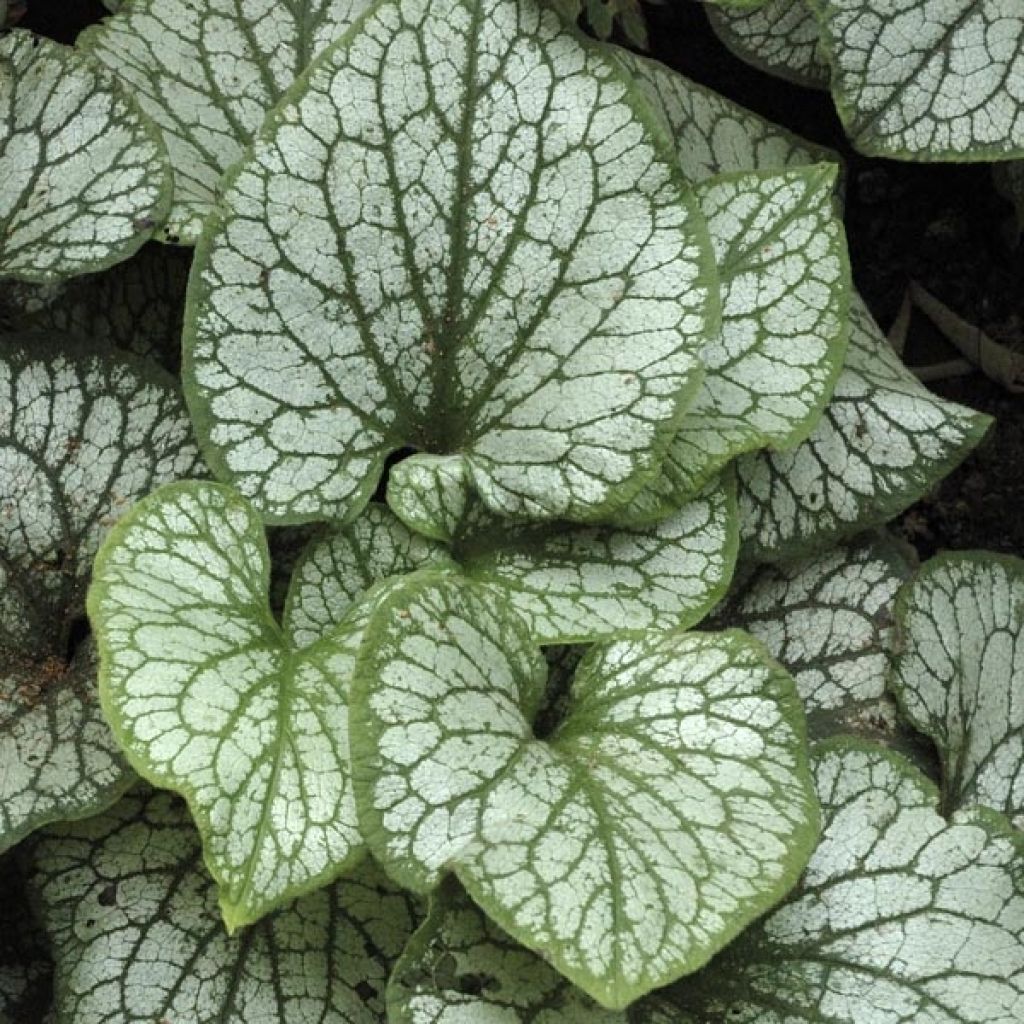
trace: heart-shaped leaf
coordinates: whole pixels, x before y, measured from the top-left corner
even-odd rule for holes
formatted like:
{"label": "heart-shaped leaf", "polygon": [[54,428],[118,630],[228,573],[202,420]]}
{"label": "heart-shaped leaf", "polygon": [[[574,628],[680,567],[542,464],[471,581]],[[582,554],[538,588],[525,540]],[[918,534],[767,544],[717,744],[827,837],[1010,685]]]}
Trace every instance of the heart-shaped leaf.
{"label": "heart-shaped leaf", "polygon": [[669,991],[651,1013],[637,1012],[636,1024],[675,1023],[692,1017],[704,1024],[1014,1024],[1024,1018],[1024,893],[1020,870],[1024,841],[997,815],[984,809],[962,814],[949,823],[935,811],[938,795],[933,785],[899,756],[853,741],[832,741],[817,752],[815,775],[825,818],[824,834],[799,887],[783,906],[749,929],[703,972]]}
{"label": "heart-shaped leaf", "polygon": [[0,36],[0,275],[28,281],[47,281],[103,269],[131,255],[151,235],[155,224],[163,217],[170,200],[171,180],[165,151],[156,129],[98,64],[74,50],[20,29]]}
{"label": "heart-shaped leaf", "polygon": [[715,275],[705,227],[656,125],[619,64],[602,49],[566,32],[554,12],[511,0],[385,0],[322,57],[272,116],[226,188],[222,214],[212,219],[198,248],[185,333],[185,387],[209,463],[275,522],[354,517],[371,497],[388,454],[407,446],[433,455],[463,455],[479,495],[498,514],[539,519],[599,520],[627,501],[655,471],[700,380],[699,353],[715,325]]}
{"label": "heart-shaped leaf", "polygon": [[628,1012],[602,1008],[537,955],[508,936],[477,907],[453,879],[446,880],[432,896],[429,915],[411,939],[396,964],[387,989],[388,1024],[462,1024],[469,1021],[491,1021],[512,1024],[628,1024]]}
{"label": "heart-shaped leaf", "polygon": [[725,3],[709,5],[707,11],[710,23],[721,41],[737,56],[754,67],[796,84],[816,88],[828,88],[831,73],[828,62],[822,50],[819,25],[812,8],[812,0],[768,0],[751,10]]}
{"label": "heart-shaped leaf", "polygon": [[[340,555],[325,569],[321,559],[307,556],[297,570],[284,631],[275,623],[268,604],[269,559],[262,524],[246,501],[221,484],[188,483],[166,487],[139,504],[114,531],[97,558],[88,607],[103,653],[99,688],[105,711],[133,766],[148,780],[186,795],[203,837],[207,862],[221,889],[221,907],[229,929],[249,923],[286,901],[322,885],[349,869],[363,854],[352,796],[348,760],[348,685],[365,619],[353,613],[325,632],[318,630],[323,606],[342,591],[350,603],[362,582],[409,566],[410,552],[376,548],[371,559],[360,548],[339,573]],[[371,517],[367,540],[380,539]]]}
{"label": "heart-shaped leaf", "polygon": [[723,597],[735,567],[738,538],[733,479],[731,473],[711,484],[670,517],[650,527],[590,527],[563,524],[515,525],[484,514],[469,517],[453,551],[468,576],[494,589],[527,623],[536,643],[579,643],[655,629],[680,629],[698,622]]}
{"label": "heart-shaped leaf", "polygon": [[913,550],[885,534],[844,543],[819,556],[775,566],[762,567],[716,618],[716,623],[745,629],[762,642],[794,678],[807,715],[810,734],[820,736],[839,731],[889,732],[894,717],[885,690],[893,638],[893,604],[900,586],[913,575]]}
{"label": "heart-shaped leaf", "polygon": [[945,807],[956,808],[979,804],[1002,810],[1024,828],[1024,703],[1020,698],[1024,669],[1024,560],[985,552],[942,554],[926,563],[909,586],[900,595],[896,608],[900,639],[892,669],[891,684],[911,723],[935,741],[942,763]]}
{"label": "heart-shaped leaf", "polygon": [[95,685],[95,661],[87,644],[72,654],[94,554],[115,521],[138,497],[164,482],[189,474],[197,467],[198,455],[181,399],[170,376],[134,358],[52,337],[6,337],[0,363],[0,590],[0,849],[6,848],[46,821],[91,814],[117,797],[132,778],[100,713]]}
{"label": "heart-shaped leaf", "polygon": [[837,382],[833,398],[809,439],[793,451],[747,455],[737,461],[742,540],[745,553],[758,560],[783,560],[827,548],[841,538],[885,522],[913,503],[960,463],[986,435],[992,419],[930,393],[900,362],[862,301],[856,294],[851,308],[852,328],[846,364]]}
{"label": "heart-shaped leaf", "polygon": [[204,219],[216,206],[220,181],[225,170],[237,162],[270,110],[322,49],[347,31],[370,5],[369,0],[304,0],[302,4],[266,3],[259,0],[136,0],[129,5],[117,4],[118,14],[85,32],[77,43],[120,79],[162,132],[174,171],[174,196],[160,235],[167,240],[191,244],[197,239]]}
{"label": "heart-shaped leaf", "polygon": [[869,154],[917,160],[982,160],[1024,156],[1024,7],[1004,0],[817,0],[824,45],[832,68],[832,94],[850,140],[858,149]]}
{"label": "heart-shaped leaf", "polygon": [[459,456],[415,455],[396,464],[389,473],[387,487],[387,501],[398,517],[411,529],[427,537],[448,543],[453,542],[472,503],[472,483],[467,463]]}
{"label": "heart-shaped leaf", "polygon": [[152,1024],[157,1021],[211,1024],[270,1024],[315,1021],[319,1024],[382,1024],[383,990],[393,962],[415,925],[414,909],[408,896],[396,890],[369,861],[335,885],[304,897],[243,934],[227,936],[217,911],[216,890],[204,868],[199,839],[183,806],[169,794],[140,791],[96,819],[44,833],[36,849],[33,882],[57,966],[56,1024]]}
{"label": "heart-shaped leaf", "polygon": [[361,649],[353,689],[352,759],[361,826],[374,854],[396,880],[420,892],[435,887],[446,870],[453,870],[473,897],[504,930],[534,949],[601,1003],[614,1009],[699,966],[788,890],[804,865],[818,834],[805,759],[802,715],[792,681],[744,634],[656,634],[593,648],[577,669],[566,716],[546,739],[536,738],[533,725],[545,693],[547,666],[522,622],[498,595],[465,579],[427,572],[396,588],[374,613]]}

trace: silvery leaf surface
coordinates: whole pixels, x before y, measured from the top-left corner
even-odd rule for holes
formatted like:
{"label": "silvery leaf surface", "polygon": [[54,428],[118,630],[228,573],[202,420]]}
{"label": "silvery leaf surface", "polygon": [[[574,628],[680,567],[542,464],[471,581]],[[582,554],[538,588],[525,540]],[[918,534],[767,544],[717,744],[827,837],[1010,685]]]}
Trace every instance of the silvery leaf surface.
{"label": "silvery leaf surface", "polygon": [[129,5],[116,4],[117,14],[83,33],[76,45],[108,68],[132,94],[162,133],[174,172],[173,202],[160,220],[160,239],[192,245],[197,240],[204,220],[217,206],[223,173],[239,160],[267,115],[319,52],[349,29],[371,5],[369,0],[304,0],[300,3],[247,0],[140,0]]}
{"label": "silvery leaf surface", "polygon": [[706,228],[674,162],[665,137],[619,64],[604,50],[567,31],[552,11],[507,0],[386,0],[324,54],[270,118],[226,186],[221,211],[209,221],[197,251],[185,331],[185,387],[206,457],[219,477],[232,480],[272,523],[353,518],[370,499],[389,454],[403,448],[465,458],[476,492],[493,511],[509,517],[598,521],[625,503],[654,474],[700,379],[700,350],[716,326],[717,284]]}
{"label": "silvery leaf surface", "polygon": [[218,912],[217,891],[204,866],[200,840],[183,805],[169,793],[138,789],[98,818],[45,832],[34,854],[33,886],[54,955],[57,985],[55,1024],[152,1024],[157,1021],[215,1024],[277,1024],[309,1021],[318,1024],[384,1024],[383,992],[391,966],[415,925],[415,910],[408,896],[389,883],[369,860],[334,885],[301,898],[237,936],[228,936]]}
{"label": "silvery leaf surface", "polygon": [[928,561],[901,594],[896,609],[900,640],[892,669],[891,686],[911,723],[935,741],[942,763],[945,806],[951,809],[982,805],[1000,810],[1024,828],[1024,615],[1024,560],[985,552],[944,553]]}
{"label": "silvery leaf surface", "polygon": [[105,268],[132,255],[150,236],[170,203],[171,178],[165,149],[156,129],[104,69],[78,51],[16,28],[0,37],[0,276],[26,281],[48,282]]}
{"label": "silvery leaf surface", "polygon": [[459,576],[426,571],[393,590],[373,613],[358,660],[352,702],[352,760],[361,827],[374,855],[396,881],[418,891],[430,891],[451,870],[490,917],[607,1008],[620,1009],[648,991],[697,968],[793,886],[817,838],[817,815],[807,770],[803,719],[792,681],[756,642],[740,632],[716,634],[659,633],[593,647],[577,668],[565,717],[540,739],[533,729],[546,692],[548,667],[523,622],[499,595]]}

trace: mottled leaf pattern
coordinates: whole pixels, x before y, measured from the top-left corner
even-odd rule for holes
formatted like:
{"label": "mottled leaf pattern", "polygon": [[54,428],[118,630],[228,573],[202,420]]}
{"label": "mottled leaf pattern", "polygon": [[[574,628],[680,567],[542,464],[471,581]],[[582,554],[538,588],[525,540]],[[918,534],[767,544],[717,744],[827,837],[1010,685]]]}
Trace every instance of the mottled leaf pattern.
{"label": "mottled leaf pattern", "polygon": [[880,534],[842,544],[819,556],[760,569],[715,621],[746,630],[762,642],[793,676],[808,716],[809,730],[817,735],[842,730],[871,731],[873,716],[882,716],[883,724],[890,720],[884,699],[890,652],[893,646],[892,607],[898,590],[913,572],[912,551],[891,537]]}
{"label": "mottled leaf pattern", "polygon": [[593,648],[577,669],[568,712],[547,739],[537,739],[532,726],[545,690],[547,668],[523,624],[494,593],[457,577],[427,573],[395,590],[373,615],[360,656],[353,688],[352,756],[361,825],[374,854],[396,880],[418,890],[430,889],[451,869],[495,921],[517,939],[542,952],[554,966],[604,1005],[615,1009],[699,966],[793,885],[818,835],[805,758],[802,715],[791,679],[745,634],[656,634]]}
{"label": "mottled leaf pattern", "polygon": [[83,615],[85,590],[96,549],[120,515],[151,488],[194,471],[198,458],[183,405],[170,377],[131,357],[109,355],[103,350],[51,337],[12,336],[5,339],[0,372],[0,660],[0,850],[47,821],[90,814],[116,797],[131,777],[98,710],[93,655],[80,648],[68,664],[76,622]]}
{"label": "mottled leaf pattern", "polygon": [[820,0],[823,39],[833,71],[831,91],[852,143],[865,153],[915,160],[980,160],[1024,156],[1024,8],[1014,0]]}
{"label": "mottled leaf pattern", "polygon": [[47,293],[52,286],[23,286],[18,309],[11,317],[12,326],[19,330],[56,331],[90,342],[100,342],[155,359],[173,372],[180,363],[180,347],[186,286],[190,262],[190,252],[154,243],[145,247],[131,259],[100,273],[78,277],[66,284],[54,301]]}
{"label": "mottled leaf pattern", "polygon": [[165,487],[136,506],[117,526],[97,557],[88,609],[101,649],[100,691],[104,709],[133,766],[148,780],[186,795],[203,837],[206,860],[220,887],[220,906],[229,929],[250,923],[277,906],[338,876],[362,856],[348,768],[348,685],[361,629],[343,627],[303,645],[277,627],[268,605],[269,561],[262,524],[244,499],[220,484],[184,483]]}
{"label": "mottled leaf pattern", "polygon": [[964,813],[950,823],[936,812],[938,795],[933,785],[901,758],[869,745],[835,741],[821,748],[816,760],[817,787],[825,817],[824,835],[798,888],[783,906],[747,931],[700,975],[682,982],[664,1002],[677,1008],[674,1016],[637,1014],[638,1024],[674,1024],[688,1013],[702,1024],[1015,1024],[1024,1017],[1024,890],[1020,868],[1024,844],[999,816],[987,811]]}
{"label": "mottled leaf pattern", "polygon": [[267,114],[317,54],[346,31],[371,5],[369,0],[289,0],[135,0],[128,7],[118,4],[118,15],[85,32],[77,44],[117,75],[162,132],[174,171],[174,196],[160,235],[167,240],[191,244],[198,238],[204,218],[216,207],[222,174],[238,161]]}
{"label": "mottled leaf pattern", "polygon": [[817,88],[828,88],[831,70],[822,49],[819,26],[811,5],[819,0],[768,0],[751,10],[737,8],[725,3],[710,5],[706,9],[712,26],[721,40],[734,54],[755,67],[796,84]]}
{"label": "mottled leaf pattern", "polygon": [[895,693],[912,723],[935,741],[942,763],[945,802],[949,809],[980,804],[1003,811],[1024,828],[1024,570],[1024,560],[982,552],[942,554],[926,563],[910,585],[901,594],[896,608],[900,639],[891,679]]}
{"label": "mottled leaf pattern", "polygon": [[391,966],[415,925],[410,898],[395,889],[369,861],[335,885],[306,896],[239,935],[228,936],[217,911],[216,890],[204,868],[199,839],[182,804],[167,793],[139,791],[96,819],[46,832],[35,853],[34,887],[40,901],[57,968],[57,1024],[152,1024],[156,1021],[211,1024],[382,1024],[384,990]]}
{"label": "mottled leaf pattern", "polygon": [[732,473],[713,483],[668,518],[654,525],[641,527],[593,527],[557,525],[511,525],[490,516],[472,517],[454,552],[467,575],[497,591],[526,621],[537,643],[579,643],[653,629],[683,628],[697,623],[722,597],[732,577],[738,545],[738,526]]}
{"label": "mottled leaf pattern", "polygon": [[455,567],[445,547],[409,530],[384,506],[371,503],[354,523],[324,533],[309,543],[294,568],[286,604],[284,622],[286,630],[298,646],[305,646],[326,635],[343,621],[356,603],[376,584],[388,578],[427,567]]}
{"label": "mottled leaf pattern", "polygon": [[839,163],[838,154],[801,138],[724,97],[653,60],[620,50],[616,56],[630,72],[673,141],[680,166],[688,180],[698,185],[720,174],[759,171],[780,171],[815,163]]}
{"label": "mottled leaf pattern", "polygon": [[565,31],[554,12],[509,0],[388,0],[376,6],[357,32],[330,49],[268,123],[226,189],[222,216],[213,218],[199,246],[185,338],[186,389],[208,460],[219,476],[232,479],[272,522],[353,517],[370,498],[388,454],[407,446],[432,454],[463,454],[482,500],[502,515],[547,519],[597,520],[628,500],[656,468],[699,379],[699,353],[713,325],[713,264],[705,230],[667,149],[619,67],[604,51]]}
{"label": "mottled leaf pattern", "polygon": [[392,468],[388,477],[387,490],[388,504],[408,527],[425,536],[450,544],[457,534],[470,503],[471,481],[467,463],[459,456],[415,455],[400,462]]}
{"label": "mottled leaf pattern", "polygon": [[99,270],[128,257],[142,245],[168,207],[171,185],[166,153],[155,128],[100,67],[76,51],[19,29],[0,36],[0,275],[28,281],[48,281]]}
{"label": "mottled leaf pattern", "polygon": [[988,417],[930,394],[899,361],[861,299],[855,295],[851,311],[852,329],[846,364],[837,382],[833,398],[810,438],[793,451],[745,456],[737,461],[742,540],[746,553],[759,560],[777,560],[805,555],[810,551],[823,549],[842,538],[890,519],[918,499],[951,470],[983,439],[992,421]]}
{"label": "mottled leaf pattern", "polygon": [[463,1024],[470,1021],[518,1024],[628,1024],[627,1012],[602,1008],[537,955],[518,944],[486,917],[451,878],[432,896],[430,913],[396,964],[387,990],[388,1024]]}
{"label": "mottled leaf pattern", "polygon": [[844,231],[834,209],[835,167],[821,166],[782,173],[758,172],[717,177],[697,187],[697,197],[709,228],[721,282],[723,320],[721,332],[701,351],[706,375],[694,402],[688,407],[659,474],[615,518],[634,524],[661,519],[678,507],[738,454],[763,448],[787,450],[806,438],[818,420],[842,367],[849,332],[850,276]]}

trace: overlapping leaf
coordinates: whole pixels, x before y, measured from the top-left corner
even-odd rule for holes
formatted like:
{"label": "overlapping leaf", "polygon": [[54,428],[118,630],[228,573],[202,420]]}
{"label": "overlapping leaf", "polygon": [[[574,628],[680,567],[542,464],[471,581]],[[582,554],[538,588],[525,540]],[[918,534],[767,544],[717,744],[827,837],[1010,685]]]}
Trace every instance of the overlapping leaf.
{"label": "overlapping leaf", "polygon": [[379,1024],[383,1019],[383,992],[391,966],[415,925],[414,910],[407,896],[394,888],[369,861],[341,882],[304,897],[239,936],[227,936],[217,911],[216,890],[203,867],[199,838],[180,803],[168,794],[139,791],[96,819],[45,833],[35,853],[35,885],[57,966],[57,1024],[151,1024],[156,1021],[214,1024],[276,1024],[315,1020],[319,1024]]}
{"label": "overlapping leaf", "polygon": [[718,621],[747,630],[767,647],[793,676],[806,711],[811,732],[818,735],[842,730],[864,732],[889,731],[893,718],[884,695],[893,641],[893,604],[900,586],[913,574],[912,552],[893,538],[881,534],[840,545],[820,556],[759,570],[736,597],[730,601]]}
{"label": "overlapping leaf", "polygon": [[699,353],[714,326],[714,270],[705,231],[658,130],[618,65],[604,51],[564,31],[555,13],[509,0],[386,0],[326,54],[272,117],[226,189],[222,216],[214,218],[199,247],[185,348],[186,389],[209,462],[276,522],[354,516],[372,495],[388,453],[409,446],[432,454],[463,454],[482,500],[502,515],[547,519],[599,520],[627,501],[654,472],[699,381]]}
{"label": "overlapping leaf", "polygon": [[589,527],[567,524],[515,525],[487,515],[471,516],[455,547],[455,556],[468,576],[492,588],[524,618],[536,643],[578,643],[654,629],[684,628],[699,621],[722,597],[732,577],[739,542],[734,482],[730,473],[711,484],[667,519],[648,527]]}
{"label": "overlapping leaf", "polygon": [[389,473],[387,487],[388,504],[408,527],[427,537],[448,543],[454,540],[471,505],[471,482],[468,464],[459,456],[415,455],[396,464]]}
{"label": "overlapping leaf", "polygon": [[397,880],[417,890],[431,889],[451,869],[490,916],[517,939],[543,952],[553,965],[605,1006],[621,1008],[643,993],[697,967],[792,886],[816,840],[816,815],[804,759],[803,720],[792,682],[755,642],[741,634],[657,634],[594,648],[577,669],[567,715],[546,740],[535,737],[534,726],[545,691],[547,667],[521,621],[496,594],[458,577],[425,573],[394,590],[373,615],[360,655],[353,691],[352,754],[360,821],[373,853]]}
{"label": "overlapping leaf", "polygon": [[817,786],[825,817],[824,834],[801,883],[786,903],[742,935],[701,974],[680,984],[637,1021],[665,1024],[691,1018],[706,1024],[1014,1024],[1024,1016],[1024,891],[1020,868],[1024,844],[1003,819],[989,811],[972,811],[947,822],[936,810],[938,795],[933,785],[901,758],[871,746],[836,741],[820,749],[816,761]]}
{"label": "overlapping leaf", "polygon": [[252,922],[274,907],[337,876],[362,856],[348,771],[347,681],[358,633],[343,628],[302,646],[283,634],[270,613],[268,602],[269,562],[262,524],[244,500],[219,484],[187,483],[166,487],[139,504],[118,526],[97,558],[88,608],[102,654],[100,689],[105,711],[133,766],[149,780],[185,794],[204,838],[208,863],[221,889],[221,906],[229,928]]}
{"label": "overlapping leaf", "polygon": [[914,502],[960,462],[986,435],[991,419],[929,393],[897,358],[860,298],[855,296],[851,311],[852,329],[846,364],[836,384],[833,398],[810,438],[793,451],[745,456],[737,461],[742,543],[750,556],[759,560],[781,560],[823,549],[842,538],[889,519]]}
{"label": "overlapping leaf", "polygon": [[99,270],[128,257],[142,245],[169,206],[171,182],[166,153],[155,128],[97,64],[69,48],[20,30],[14,30],[0,37],[0,275],[28,281],[48,281]]}
{"label": "overlapping leaf", "polygon": [[171,377],[133,358],[53,337],[7,337],[0,363],[0,480],[4,480],[0,509],[0,717],[0,850],[49,820],[89,814],[118,796],[130,777],[98,708],[93,657],[87,646],[72,653],[93,556],[112,525],[134,501],[160,483],[191,473],[199,461],[182,403]]}
{"label": "overlapping leaf", "polygon": [[511,1024],[628,1024],[627,1012],[601,1007],[533,952],[526,949],[497,927],[469,898],[454,880],[447,880],[431,899],[430,913],[397,962],[387,990],[388,1024],[454,1024],[487,1020]]}
{"label": "overlapping leaf", "polygon": [[939,555],[924,565],[914,581],[902,592],[896,607],[900,638],[891,681],[901,705],[914,725],[935,741],[942,762],[945,803],[951,809],[979,804],[1002,810],[1024,827],[1024,702],[1021,698],[1024,675],[1024,560],[980,552]]}
{"label": "overlapping leaf", "polygon": [[1024,8],[1006,0],[820,0],[822,36],[832,70],[832,94],[853,145],[868,154],[924,160],[980,160],[1024,156]]}
{"label": "overlapping leaf", "polygon": [[822,50],[819,25],[809,0],[768,0],[750,11],[727,4],[709,5],[707,9],[710,22],[722,42],[737,56],[755,67],[796,84],[818,88],[827,88],[830,80],[829,64]]}
{"label": "overlapping leaf", "polygon": [[191,244],[198,238],[204,218],[216,207],[222,174],[239,159],[267,114],[320,51],[347,31],[371,5],[369,0],[303,0],[301,4],[240,0],[138,0],[127,6],[117,4],[118,14],[84,33],[77,44],[103,64],[122,81],[162,132],[174,171],[174,197],[161,231],[162,239]]}

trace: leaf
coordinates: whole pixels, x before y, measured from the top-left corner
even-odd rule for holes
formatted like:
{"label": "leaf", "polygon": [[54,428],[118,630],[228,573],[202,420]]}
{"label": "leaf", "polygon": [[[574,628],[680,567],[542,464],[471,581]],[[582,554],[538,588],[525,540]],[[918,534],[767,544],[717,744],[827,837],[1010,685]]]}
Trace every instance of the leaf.
{"label": "leaf", "polygon": [[76,51],[19,29],[0,36],[0,276],[44,282],[102,269],[128,257],[142,245],[168,207],[171,185],[166,153],[154,127],[100,67]]}
{"label": "leaf", "polygon": [[306,646],[325,636],[345,620],[354,607],[374,585],[386,579],[430,566],[437,568],[454,567],[448,552],[442,545],[409,531],[384,505],[370,504],[353,524],[323,533],[307,546],[295,567],[286,605],[284,620],[285,629],[297,645]]}
{"label": "leaf", "polygon": [[820,418],[842,368],[849,333],[850,275],[844,232],[833,201],[836,167],[821,165],[782,173],[758,172],[717,177],[697,186],[697,197],[708,224],[720,276],[723,308],[722,330],[701,352],[706,376],[694,402],[687,410],[658,475],[616,518],[637,524],[659,520],[679,507],[738,454],[763,448],[790,450],[808,436]]}
{"label": "leaf", "polygon": [[699,185],[720,174],[759,171],[783,171],[816,163],[842,163],[837,153],[808,141],[655,61],[618,49],[615,56],[630,73],[673,142],[680,167],[689,181]]}
{"label": "leaf", "polygon": [[21,872],[12,856],[0,861],[0,1024],[21,1024],[41,1020],[51,1001],[52,968],[44,936],[33,918]]}
{"label": "leaf", "polygon": [[430,913],[397,961],[386,992],[389,1024],[459,1024],[469,1021],[515,1024],[627,1024],[626,1012],[603,1009],[534,953],[521,946],[490,921],[455,882],[449,879],[432,895]]}
{"label": "leaf", "polygon": [[180,344],[186,285],[191,256],[187,251],[153,244],[145,247],[132,258],[98,274],[77,277],[63,287],[57,300],[51,300],[47,294],[48,286],[27,286],[21,297],[21,308],[12,318],[12,327],[20,331],[54,331],[88,341],[107,344],[156,360],[175,373],[180,363]]}
{"label": "leaf", "polygon": [[135,0],[130,5],[118,4],[118,13],[82,34],[77,45],[102,63],[123,82],[163,134],[174,171],[174,201],[160,222],[162,239],[191,245],[199,237],[204,219],[217,207],[223,173],[240,159],[266,116],[317,54],[351,27],[371,5],[369,0],[305,0],[300,5],[245,0]]}
{"label": "leaf", "polygon": [[942,762],[945,807],[958,808],[981,804],[1004,812],[1024,828],[1024,710],[1018,695],[1024,672],[1024,560],[987,552],[960,552],[940,555],[928,561],[901,594],[895,606],[900,639],[892,669],[891,683],[900,704],[914,726],[934,740]]}
{"label": "leaf", "polygon": [[348,764],[348,682],[362,629],[345,624],[321,638],[289,636],[273,619],[268,604],[269,560],[262,524],[246,501],[228,488],[210,483],[184,483],[165,487],[140,503],[115,529],[97,557],[88,608],[101,650],[100,693],[106,715],[132,766],[147,780],[185,795],[203,837],[206,861],[220,888],[221,908],[229,931],[252,922],[283,903],[324,884],[351,868],[365,852],[356,824]]}
{"label": "leaf", "polygon": [[833,398],[809,439],[793,451],[745,456],[737,461],[742,550],[750,558],[773,561],[802,556],[830,547],[840,539],[889,520],[917,500],[962,461],[987,434],[992,419],[929,393],[898,360],[859,296],[855,295],[851,309],[852,329],[846,364],[837,382]]}
{"label": "leaf", "polygon": [[86,644],[73,651],[93,556],[114,522],[137,498],[155,486],[194,471],[199,458],[180,397],[170,376],[136,359],[54,337],[6,337],[0,363],[0,634],[0,851],[48,821],[92,814],[117,797],[132,778],[97,707],[94,659]]}
{"label": "leaf", "polygon": [[811,0],[769,0],[751,11],[722,4],[709,5],[706,9],[712,27],[719,38],[732,53],[753,67],[798,85],[825,89],[829,86],[830,68],[822,48],[819,27]]}
{"label": "leaf", "polygon": [[271,522],[353,517],[370,500],[388,454],[407,447],[433,455],[463,455],[477,491],[491,510],[510,518],[599,520],[627,501],[653,473],[699,381],[699,351],[715,326],[714,271],[705,229],[646,106],[606,50],[564,31],[556,13],[507,0],[386,0],[323,57],[268,122],[226,188],[222,215],[212,218],[197,251],[184,344],[186,390],[208,460],[219,477],[232,480]]}
{"label": "leaf", "polygon": [[819,0],[822,37],[832,69],[832,94],[849,139],[858,150],[871,155],[918,160],[987,160],[1024,156],[1024,10],[1003,0]]}
{"label": "leaf", "polygon": [[801,883],[783,906],[749,929],[702,973],[671,991],[671,1004],[704,1024],[1016,1024],[1024,1014],[1024,897],[1020,869],[1024,844],[1002,819],[987,810],[961,814],[950,824],[935,811],[938,795],[933,785],[900,757],[854,741],[833,741],[819,748],[816,760],[817,789],[825,814],[824,834]]}
{"label": "leaf", "polygon": [[398,517],[411,529],[427,537],[450,544],[456,535],[470,504],[472,482],[466,462],[459,456],[414,455],[394,465],[389,474],[387,482],[387,501]]}
{"label": "leaf", "polygon": [[645,992],[697,968],[795,883],[817,836],[816,812],[806,771],[802,714],[790,679],[744,634],[656,634],[593,648],[576,671],[569,712],[545,740],[531,728],[544,694],[547,668],[523,624],[498,596],[466,580],[427,572],[399,587],[380,605],[367,630],[353,685],[352,759],[361,826],[374,855],[396,881],[416,891],[430,890],[450,869],[499,926],[544,956],[561,972],[608,1008],[621,1008]]}
{"label": "leaf", "polygon": [[557,525],[513,525],[484,516],[469,525],[455,546],[454,555],[468,576],[494,590],[524,618],[536,643],[580,643],[657,629],[685,628],[698,622],[723,596],[734,571],[738,542],[734,482],[729,473],[682,506],[673,516],[649,527],[592,527]]}
{"label": "leaf", "polygon": [[203,867],[199,840],[182,805],[166,793],[141,791],[131,795],[102,816],[45,834],[36,851],[34,884],[57,965],[57,1024],[151,1024],[156,1021],[237,1024],[316,1021],[320,1024],[379,1024],[383,1019],[383,991],[390,968],[414,926],[414,909],[408,897],[394,888],[368,860],[350,877],[301,899],[239,936],[227,936],[218,915],[215,889]]}
{"label": "leaf", "polygon": [[841,544],[821,555],[778,566],[763,566],[716,618],[716,624],[742,628],[757,638],[794,678],[808,718],[810,734],[821,736],[838,731],[888,732],[891,717],[885,693],[890,651],[893,647],[892,606],[899,588],[913,574],[913,551],[889,535],[871,535]]}

